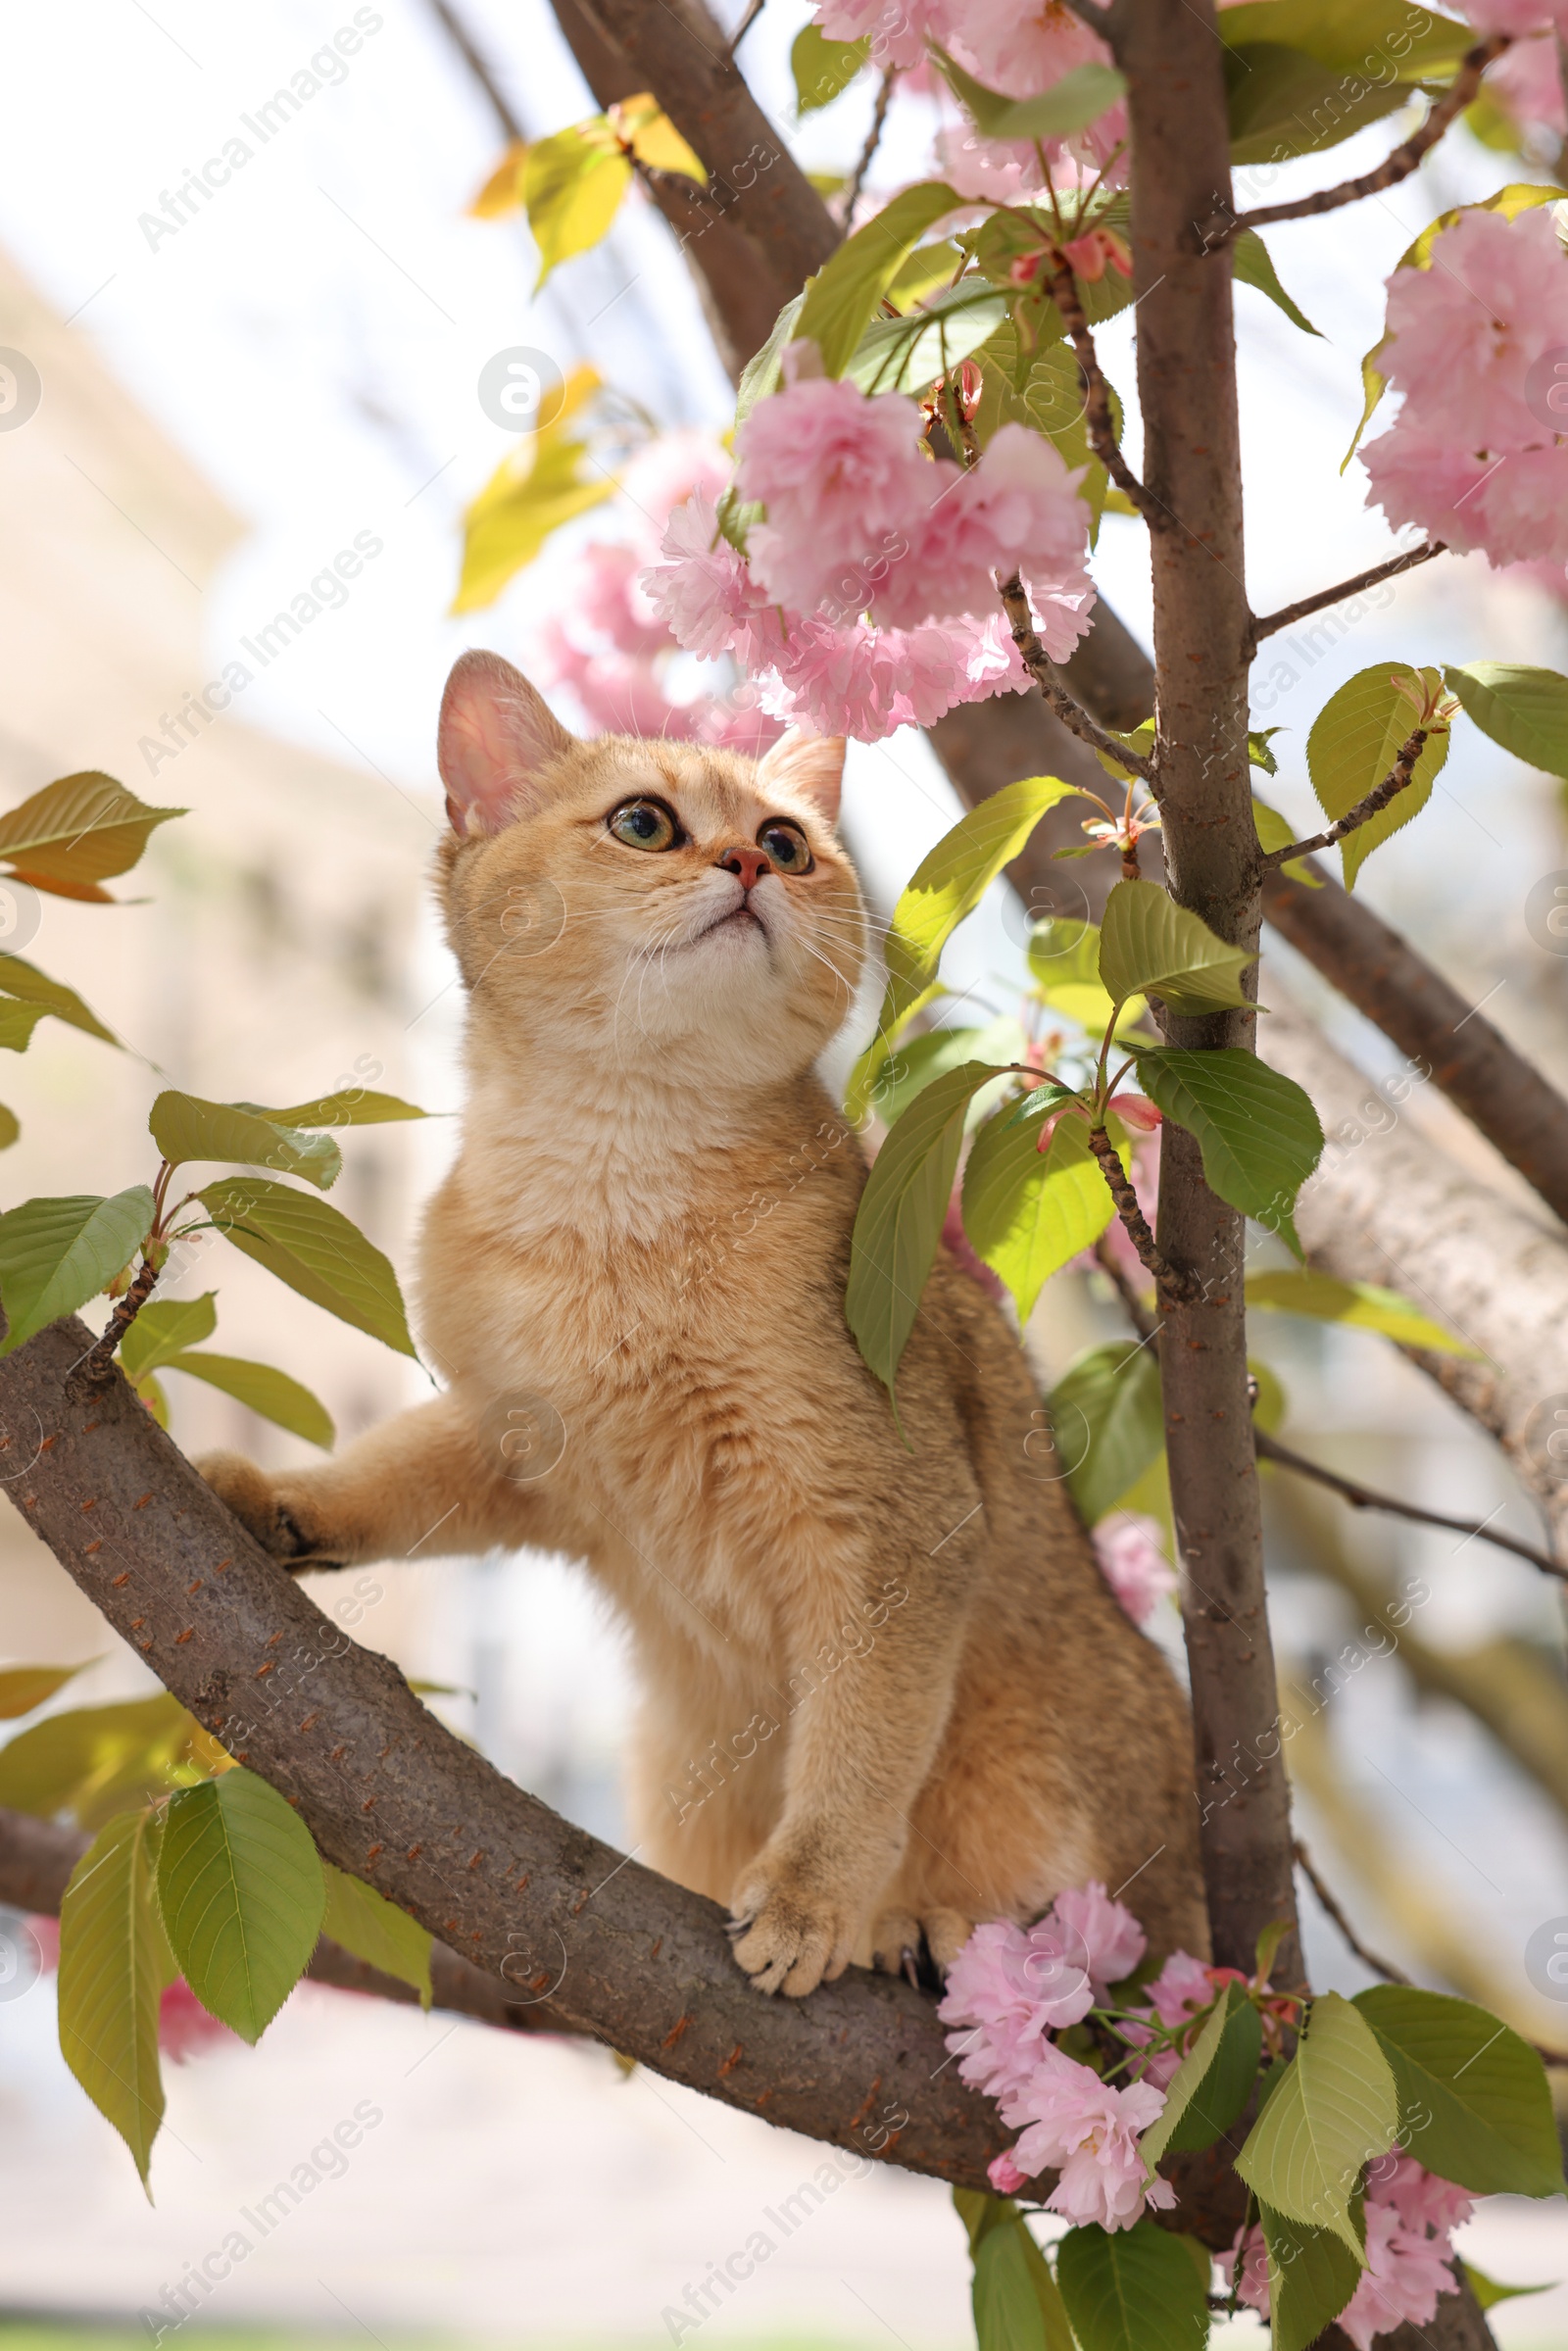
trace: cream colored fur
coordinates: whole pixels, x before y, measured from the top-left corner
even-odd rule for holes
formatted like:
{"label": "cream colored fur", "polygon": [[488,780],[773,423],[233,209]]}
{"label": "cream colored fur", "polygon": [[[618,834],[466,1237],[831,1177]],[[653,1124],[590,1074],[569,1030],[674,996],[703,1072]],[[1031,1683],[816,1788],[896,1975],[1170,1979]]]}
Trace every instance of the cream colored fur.
{"label": "cream colored fur", "polygon": [[[761,1989],[803,1994],[855,1958],[898,1969],[924,1937],[941,1966],[981,1917],[1034,1917],[1059,1888],[1096,1877],[1126,1892],[1158,1946],[1204,1950],[1189,1720],[1169,1671],[1111,1597],[1070,1504],[1022,1353],[992,1299],[942,1251],[898,1378],[907,1451],[844,1322],[843,1296],[865,1159],[812,1068],[847,1013],[866,948],[859,889],[832,830],[843,746],[787,740],[761,763],[687,744],[569,739],[524,681],[492,656],[465,656],[447,691],[440,751],[455,827],[440,871],[450,935],[470,995],[462,1150],[424,1220],[418,1327],[446,1392],[312,1469],[268,1476],[230,1455],[203,1466],[231,1505],[280,1559],[346,1563],[525,1543],[580,1556],[631,1629],[645,1695],[631,1757],[632,1840],[655,1867],[732,1906],[738,1961]],[[815,870],[747,877],[720,864],[782,816],[808,836]],[[617,805],[651,793],[676,813],[687,842],[662,853],[628,846],[606,828]]]}

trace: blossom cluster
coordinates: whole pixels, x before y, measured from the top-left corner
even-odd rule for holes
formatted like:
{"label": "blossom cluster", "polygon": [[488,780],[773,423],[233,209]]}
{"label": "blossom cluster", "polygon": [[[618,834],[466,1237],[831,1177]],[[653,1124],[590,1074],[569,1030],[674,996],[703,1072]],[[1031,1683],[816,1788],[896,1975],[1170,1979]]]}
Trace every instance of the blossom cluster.
{"label": "blossom cluster", "polygon": [[1378,364],[1404,400],[1397,419],[1362,453],[1374,499],[1395,525],[1412,523],[1460,551],[1483,551],[1494,565],[1540,560],[1568,563],[1568,264],[1548,209],[1538,208],[1508,220],[1498,214],[1470,209],[1434,240],[1430,269],[1399,269],[1389,284],[1388,334]]}
{"label": "blossom cluster", "polygon": [[[1146,2167],[1139,2142],[1165,2108],[1168,2085],[1214,2001],[1241,1975],[1177,1950],[1151,1981],[1134,1988],[1126,1983],[1144,1957],[1148,1940],[1133,1914],[1095,1882],[1062,1892],[1034,1928],[997,1920],[978,1926],[951,1968],[940,2013],[965,2082],[998,2100],[1003,2122],[1021,2135],[989,2169],[996,2192],[1014,2196],[1047,2168],[1059,2175],[1044,2205],[1072,2222],[1127,2230],[1149,2210],[1172,2208],[1175,2190]],[[1367,2170],[1364,2208],[1367,2266],[1339,2323],[1359,2351],[1371,2351],[1372,2339],[1405,2321],[1429,2325],[1440,2295],[1454,2290],[1452,2231],[1474,2209],[1470,2194],[1394,2149]],[[1053,2037],[1108,2009],[1116,2037],[1130,2049],[1123,2086],[1072,2056]],[[1261,2229],[1243,2230],[1219,2265],[1241,2300],[1266,2316],[1269,2308],[1268,2266]]]}
{"label": "blossom cluster", "polygon": [[997,602],[996,575],[1021,571],[1046,654],[1062,661],[1087,630],[1095,593],[1085,568],[1088,515],[1072,472],[1051,442],[1019,425],[1003,425],[973,470],[920,454],[921,412],[913,401],[810,374],[813,347],[793,345],[787,383],[756,407],[737,435],[736,496],[766,517],[751,526],[744,556],[720,534],[716,510],[701,489],[672,515],[661,549],[666,561],[640,573],[640,589],[682,647],[708,660],[728,653],[759,686],[762,709],[775,717],[875,741],[905,722],[927,726],[956,705],[1030,684]]}
{"label": "blossom cluster", "polygon": [[[1369,2167],[1366,2180],[1364,2218],[1367,2264],[1351,2299],[1336,2322],[1359,2351],[1370,2351],[1374,2339],[1406,2321],[1423,2327],[1434,2320],[1439,2296],[1455,2291],[1453,2229],[1469,2218],[1475,2201],[1464,2189],[1430,2173],[1409,2157],[1393,2151]],[[1217,2258],[1228,2281],[1233,2282],[1240,2262],[1239,2299],[1267,2318],[1270,2304],[1267,2259],[1261,2228],[1253,2227],[1239,2237],[1235,2249]]]}

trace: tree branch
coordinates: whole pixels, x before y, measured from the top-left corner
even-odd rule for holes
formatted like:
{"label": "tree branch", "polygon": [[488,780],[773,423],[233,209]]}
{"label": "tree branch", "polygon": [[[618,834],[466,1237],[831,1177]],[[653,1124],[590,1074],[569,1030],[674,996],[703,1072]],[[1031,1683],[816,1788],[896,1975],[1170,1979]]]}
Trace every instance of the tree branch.
{"label": "tree branch", "polygon": [[462,57],[495,116],[503,135],[510,143],[520,144],[526,140],[527,132],[500,86],[490,62],[475,42],[465,21],[448,0],[428,0],[431,10]]}
{"label": "tree branch", "polygon": [[1170,511],[1152,495],[1127,465],[1116,436],[1108,389],[1099,364],[1096,346],[1078,292],[1073,269],[1064,257],[1049,278],[1052,295],[1073,346],[1085,399],[1085,421],[1090,441],[1106,471],[1153,529],[1167,529],[1173,520]]}
{"label": "tree branch", "polygon": [[[0,1902],[25,1913],[57,1916],[69,1878],[91,1839],[83,1833],[0,1806]],[[432,2006],[510,2032],[563,2033],[581,2030],[561,2017],[548,2001],[513,1998],[498,1981],[436,1940],[431,1949]],[[311,1981],[407,2005],[417,2005],[418,1993],[403,1980],[386,1975],[328,1938],[322,1936],[306,1972]]]}
{"label": "tree branch", "polygon": [[854,227],[856,212],[864,187],[865,180],[880,145],[900,69],[889,65],[883,71],[867,135],[845,193],[842,215],[844,233],[848,234]]}
{"label": "tree branch", "polygon": [[1172,1267],[1158,1248],[1117,1151],[1104,1128],[1096,1128],[1089,1134],[1089,1145],[1109,1191],[1121,1222],[1141,1260],[1165,1298],[1171,1301],[1190,1300],[1196,1293],[1192,1278]]}
{"label": "tree branch", "polygon": [[1448,550],[1445,542],[1433,541],[1384,562],[1345,581],[1264,616],[1252,618],[1249,631],[1249,645],[1253,651],[1264,638],[1306,617],[1418,566]]}
{"label": "tree branch", "polygon": [[1343,1909],[1316,1870],[1303,1843],[1298,1837],[1293,1840],[1293,1849],[1296,1860],[1312,1888],[1321,1906],[1334,1924],[1351,1952],[1373,1972],[1390,1982],[1404,1985],[1412,1984],[1410,1977],[1394,1965],[1378,1958],[1364,1946],[1351,1927]]}
{"label": "tree branch", "polygon": [[1404,741],[1389,773],[1375,788],[1324,832],[1265,854],[1262,862],[1266,871],[1288,862],[1338,843],[1377,815],[1401,791],[1408,786],[1428,738],[1427,729],[1418,726]]}
{"label": "tree branch", "polygon": [[1271,223],[1318,216],[1384,191],[1411,174],[1460,113],[1474,101],[1486,70],[1511,45],[1513,36],[1500,32],[1469,49],[1448,92],[1433,107],[1422,126],[1371,171],[1304,197],[1236,216],[1217,212],[1200,230],[1209,251],[1215,250],[1245,230],[1253,230]]}
{"label": "tree branch", "polygon": [[1480,1540],[1519,1557],[1551,1578],[1568,1583],[1568,1568],[1538,1547],[1492,1530],[1487,1522],[1477,1522],[1439,1512],[1383,1494],[1333,1471],[1286,1447],[1264,1430],[1254,1427],[1254,1443],[1258,1457],[1309,1479],[1339,1494],[1350,1506],[1389,1514],[1465,1536],[1467,1541]]}
{"label": "tree branch", "polygon": [[1131,751],[1088,714],[1067,691],[1054,664],[1050,660],[1040,642],[1019,574],[1015,571],[998,585],[1015,646],[1049,708],[1058,719],[1094,749],[1105,753],[1125,768],[1140,775],[1153,788],[1153,762],[1144,755]]}

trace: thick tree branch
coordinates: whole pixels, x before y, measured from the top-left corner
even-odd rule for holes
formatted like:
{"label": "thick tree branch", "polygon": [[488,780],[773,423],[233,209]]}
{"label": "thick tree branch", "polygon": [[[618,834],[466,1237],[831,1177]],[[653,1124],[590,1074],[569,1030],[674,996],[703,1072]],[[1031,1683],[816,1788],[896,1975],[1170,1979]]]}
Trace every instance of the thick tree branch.
{"label": "thick tree branch", "polygon": [[1212,251],[1243,231],[1282,221],[1318,216],[1382,192],[1400,181],[1414,171],[1459,114],[1476,99],[1485,71],[1511,45],[1512,35],[1498,33],[1468,50],[1450,88],[1432,108],[1423,124],[1373,171],[1310,195],[1237,216],[1218,211],[1200,231]]}
{"label": "thick tree branch", "polygon": [[[105,1616],[201,1723],[294,1804],[326,1857],[400,1904],[494,1984],[497,2004],[547,2002],[550,2029],[583,2030],[659,2073],[786,2128],[969,2187],[986,2187],[985,2167],[1005,2139],[993,2105],[959,2082],[932,2003],[900,1979],[855,1970],[802,2001],[761,1998],[734,1966],[720,1909],[618,1854],[509,1782],[425,1710],[390,1660],[359,1647],[255,1544],[139,1403],[118,1370],[90,1407],[67,1404],[63,1382],[91,1337],[74,1318],[54,1325],[0,1364],[0,1478],[23,1515]],[[1235,2180],[1200,2156],[1172,2165],[1181,2202],[1163,2219],[1220,2248],[1242,2216]]]}
{"label": "thick tree branch", "polygon": [[1401,746],[1392,769],[1378,785],[1325,831],[1266,854],[1262,861],[1266,871],[1310,854],[1333,846],[1375,817],[1401,791],[1408,786],[1428,738],[1427,730],[1417,726]]}
{"label": "thick tree branch", "polygon": [[[1228,110],[1211,0],[1144,0],[1113,32],[1117,63],[1126,75],[1134,171],[1130,231],[1138,304],[1138,374],[1149,497],[1188,525],[1151,533],[1163,849],[1173,896],[1230,943],[1255,952],[1259,923],[1259,859],[1250,819],[1241,463],[1230,273],[1225,257],[1196,251],[1191,226],[1229,200]],[[1265,1606],[1259,1498],[1249,1405],[1243,1294],[1244,1221],[1207,1188],[1196,1139],[1170,1122],[1163,1131],[1157,1238],[1162,1254],[1196,1285],[1191,1302],[1169,1302],[1159,1340],[1163,1403],[1194,1711],[1205,1886],[1216,1961],[1250,1970],[1261,1931],[1281,1923],[1280,1981],[1299,1980],[1287,1781],[1277,1745],[1269,1745],[1278,1703]],[[1199,1050],[1250,1047],[1251,1014],[1162,1021],[1172,1044]],[[1250,1758],[1238,1778],[1231,1759]]]}
{"label": "thick tree branch", "polygon": [[1445,542],[1433,541],[1382,563],[1341,583],[1298,601],[1268,615],[1251,619],[1248,642],[1252,650],[1267,636],[1420,565],[1448,550]]}
{"label": "thick tree branch", "polygon": [[[70,1875],[91,1840],[83,1833],[0,1807],[0,1903],[25,1912],[57,1917]],[[548,2000],[514,1999],[503,1984],[436,1940],[430,1953],[433,2006],[505,2030],[531,2033],[576,2032],[581,2029],[561,2018]],[[311,1981],[407,2005],[418,2004],[415,1987],[374,1968],[324,1936],[306,1971]]]}

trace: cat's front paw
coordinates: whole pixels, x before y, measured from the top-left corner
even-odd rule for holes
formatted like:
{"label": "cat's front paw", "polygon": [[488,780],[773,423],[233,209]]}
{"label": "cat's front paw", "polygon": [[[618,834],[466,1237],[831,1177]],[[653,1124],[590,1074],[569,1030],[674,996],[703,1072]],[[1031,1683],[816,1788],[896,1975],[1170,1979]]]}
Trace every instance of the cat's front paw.
{"label": "cat's front paw", "polygon": [[302,1497],[290,1493],[287,1479],[275,1479],[239,1454],[220,1451],[204,1455],[196,1464],[197,1470],[247,1531],[270,1555],[293,1569],[308,1564],[332,1563],[320,1541],[324,1531],[314,1526]]}
{"label": "cat's front paw", "polygon": [[765,1853],[743,1877],[732,1899],[731,1933],[735,1958],[760,1991],[801,1997],[841,1975],[849,1963],[858,1928],[858,1910],[801,1865],[770,1864]]}

